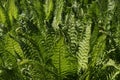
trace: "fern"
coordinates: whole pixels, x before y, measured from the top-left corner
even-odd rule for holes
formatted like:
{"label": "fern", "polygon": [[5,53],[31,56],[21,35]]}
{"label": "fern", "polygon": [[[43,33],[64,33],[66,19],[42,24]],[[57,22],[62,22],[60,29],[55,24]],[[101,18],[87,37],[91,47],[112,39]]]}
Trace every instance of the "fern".
{"label": "fern", "polygon": [[75,59],[74,58],[70,58],[70,56],[68,57],[66,57],[70,54],[68,54],[66,45],[64,45],[64,37],[62,36],[60,36],[58,41],[57,42],[56,44],[55,42],[54,52],[55,54],[51,57],[53,58],[53,62],[58,69],[58,77],[59,75],[58,80],[65,79],[63,78],[67,77],[68,73],[74,72],[72,73],[76,72],[76,66],[71,64],[75,64],[70,62],[71,61],[75,61]]}
{"label": "fern", "polygon": [[77,44],[77,33],[75,25],[76,27],[75,22],[75,20],[74,15],[70,14],[69,16],[71,16],[70,20],[68,17],[69,22],[68,20],[69,24],[67,25],[69,26],[68,29],[68,35],[70,39],[69,38],[70,42],[69,40],[70,44],[70,50],[72,54],[76,54],[77,46],[76,48]]}
{"label": "fern", "polygon": [[5,23],[6,20],[4,12],[2,8],[0,6],[0,16],[1,20],[0,21],[1,23]]}
{"label": "fern", "polygon": [[[90,49],[90,44],[89,40],[90,42],[91,30],[91,25],[90,20],[88,25],[86,25],[85,37],[82,39],[84,40],[79,43],[78,53],[77,51],[78,66],[78,73],[80,73],[80,76],[82,74],[88,69],[88,60],[89,54],[88,56]],[[80,79],[83,77],[81,76],[79,77],[82,77],[78,79]],[[82,73],[82,72],[83,72],[83,73]]]}
{"label": "fern", "polygon": [[51,16],[51,14],[53,10],[54,5],[53,0],[46,0],[44,7],[45,7],[46,20],[49,20]]}
{"label": "fern", "polygon": [[20,1],[14,0],[1,0],[0,3],[0,80],[79,80],[119,80],[120,72],[120,67],[119,65],[120,61],[119,57],[120,47],[119,35],[120,31],[119,24],[120,19],[119,12],[120,14],[119,1],[117,0],[18,0]]}
{"label": "fern", "polygon": [[15,4],[15,0],[9,0],[8,2],[9,6],[8,13],[11,24],[13,24],[13,19],[16,19],[18,14],[18,11],[16,10],[18,10]]}
{"label": "fern", "polygon": [[59,26],[61,23],[62,17],[62,13],[64,1],[62,0],[58,1],[58,0],[56,2],[56,7],[54,15],[55,15],[53,21],[52,25],[54,30],[59,30]]}

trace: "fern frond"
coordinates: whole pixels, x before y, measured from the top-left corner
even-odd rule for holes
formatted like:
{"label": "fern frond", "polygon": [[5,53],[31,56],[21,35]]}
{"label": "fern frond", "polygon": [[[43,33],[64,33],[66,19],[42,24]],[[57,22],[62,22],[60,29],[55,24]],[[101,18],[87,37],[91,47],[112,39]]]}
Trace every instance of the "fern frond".
{"label": "fern frond", "polygon": [[[82,41],[79,44],[78,52],[77,52],[77,59],[78,59],[78,73],[80,75],[83,74],[88,69],[88,58],[89,58],[89,55],[88,55],[90,50],[90,37],[91,37],[91,21],[88,22],[88,24],[84,26],[86,26],[85,37],[83,38],[83,41]],[[83,72],[83,73],[82,72]],[[81,76],[80,77],[81,77]],[[81,79],[81,78],[80,79]]]}
{"label": "fern frond", "polygon": [[53,0],[46,0],[44,7],[45,7],[46,20],[49,20],[50,16],[51,18],[51,13],[53,10],[54,5]]}
{"label": "fern frond", "polygon": [[8,11],[9,17],[11,24],[13,24],[13,20],[17,18],[18,14],[18,10],[16,5],[15,4],[15,0],[9,0],[8,2],[9,6],[8,9],[9,7]]}
{"label": "fern frond", "polygon": [[68,35],[70,39],[69,38],[70,42],[69,40],[70,44],[70,53],[75,54],[77,49],[77,34],[75,22],[75,18],[74,15],[70,14],[69,17],[71,18],[68,18],[68,23],[69,21],[68,28]]}
{"label": "fern frond", "polygon": [[56,7],[54,15],[53,23],[52,24],[53,28],[55,31],[59,30],[59,24],[61,24],[62,17],[62,13],[64,2],[64,0],[56,0],[56,4],[55,2],[56,6],[55,4]]}
{"label": "fern frond", "polygon": [[[70,63],[72,62],[71,61],[73,61],[74,62],[75,60],[75,59],[70,57],[68,52],[67,49],[67,47],[64,43],[64,38],[62,35],[57,42],[57,44],[56,42],[53,50],[54,54],[52,57],[53,61],[53,62],[56,67],[58,70],[57,76],[58,74],[58,77],[59,75],[58,80],[65,78],[68,74],[66,73],[72,72],[70,71],[76,72],[75,68],[76,70],[76,65],[71,65],[76,63]],[[67,57],[68,55],[69,57]],[[71,60],[70,62],[69,60],[70,60]]]}
{"label": "fern frond", "polygon": [[106,43],[105,41],[106,37],[107,36],[103,34],[103,35],[98,38],[96,43],[93,48],[93,51],[91,53],[91,59],[92,59],[91,63],[92,61],[91,65],[94,66],[95,66],[97,62],[100,58],[100,56],[102,56],[104,54],[101,55],[101,53],[104,53],[104,51],[106,46],[105,42]]}
{"label": "fern frond", "polygon": [[0,5],[0,23],[5,23],[6,19],[6,17],[2,8],[1,7]]}

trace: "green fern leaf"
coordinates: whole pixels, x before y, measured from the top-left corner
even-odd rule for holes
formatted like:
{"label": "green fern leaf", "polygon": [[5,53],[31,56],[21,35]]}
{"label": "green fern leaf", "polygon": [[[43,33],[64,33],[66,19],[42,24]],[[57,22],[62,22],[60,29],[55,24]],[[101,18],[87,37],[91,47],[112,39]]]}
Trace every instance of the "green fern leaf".
{"label": "green fern leaf", "polygon": [[52,22],[53,29],[56,30],[54,31],[59,30],[59,24],[61,24],[62,14],[62,13],[64,2],[63,0],[56,0],[56,7],[54,15],[53,24]]}
{"label": "green fern leaf", "polygon": [[6,19],[6,17],[2,8],[0,6],[0,21],[1,23],[5,23]]}
{"label": "green fern leaf", "polygon": [[17,18],[18,14],[18,10],[16,5],[15,4],[15,0],[9,0],[8,2],[9,6],[8,9],[9,7],[8,11],[9,17],[11,24],[13,24],[13,20]]}
{"label": "green fern leaf", "polygon": [[78,64],[78,73],[82,73],[79,71],[81,71],[85,72],[88,68],[88,60],[89,54],[88,56],[90,49],[90,44],[91,30],[91,23],[90,20],[86,26],[85,36],[81,42],[79,42],[79,46],[77,54]]}
{"label": "green fern leaf", "polygon": [[46,20],[48,20],[51,15],[51,13],[53,10],[53,5],[54,7],[53,0],[46,0],[45,5],[44,4],[45,8]]}

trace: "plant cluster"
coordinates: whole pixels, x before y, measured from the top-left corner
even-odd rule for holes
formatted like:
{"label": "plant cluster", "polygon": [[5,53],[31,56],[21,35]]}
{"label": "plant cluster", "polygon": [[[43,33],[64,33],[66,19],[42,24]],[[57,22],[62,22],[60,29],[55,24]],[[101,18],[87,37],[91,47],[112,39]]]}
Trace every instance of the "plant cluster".
{"label": "plant cluster", "polygon": [[119,80],[120,76],[120,13],[120,9],[119,0],[0,0],[0,80]]}

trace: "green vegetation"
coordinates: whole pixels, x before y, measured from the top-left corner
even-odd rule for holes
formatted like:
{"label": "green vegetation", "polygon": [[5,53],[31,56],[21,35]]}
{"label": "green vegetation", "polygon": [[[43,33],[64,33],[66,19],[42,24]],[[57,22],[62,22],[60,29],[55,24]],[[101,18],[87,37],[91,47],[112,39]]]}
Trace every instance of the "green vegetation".
{"label": "green vegetation", "polygon": [[120,9],[119,0],[0,0],[0,80],[119,80],[120,78]]}

